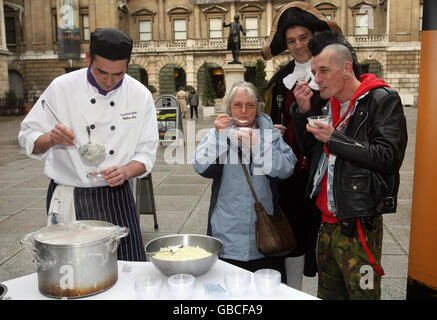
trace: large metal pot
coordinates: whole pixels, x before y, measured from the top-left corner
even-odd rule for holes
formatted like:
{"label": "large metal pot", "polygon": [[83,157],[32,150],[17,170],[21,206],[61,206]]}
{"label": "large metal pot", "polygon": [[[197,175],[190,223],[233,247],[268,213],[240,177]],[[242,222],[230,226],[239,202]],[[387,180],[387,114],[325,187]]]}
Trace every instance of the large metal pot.
{"label": "large metal pot", "polygon": [[7,292],[8,291],[6,286],[2,284],[0,284],[0,300],[3,300]]}
{"label": "large metal pot", "polygon": [[118,278],[117,255],[117,250],[120,239],[128,235],[129,229],[124,227],[115,226],[111,223],[100,221],[83,220],[67,224],[57,224],[46,227],[25,237],[21,242],[32,253],[37,269],[39,290],[43,294],[51,297],[60,298],[64,297],[75,298],[91,295],[107,290],[115,284]]}

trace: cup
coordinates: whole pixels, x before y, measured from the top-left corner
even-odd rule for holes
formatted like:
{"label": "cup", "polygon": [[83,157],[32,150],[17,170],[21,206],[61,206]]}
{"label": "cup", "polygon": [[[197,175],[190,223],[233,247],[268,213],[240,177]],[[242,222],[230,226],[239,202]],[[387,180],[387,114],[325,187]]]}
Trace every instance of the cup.
{"label": "cup", "polygon": [[266,296],[270,296],[274,294],[279,286],[281,282],[281,274],[279,271],[271,269],[260,269],[254,273],[254,279],[257,292],[261,295]]}
{"label": "cup", "polygon": [[247,271],[243,270],[236,271],[229,271],[225,272],[224,277],[224,281],[227,292],[232,296],[242,296],[246,294],[250,286],[252,277],[251,273]]}
{"label": "cup", "polygon": [[330,116],[328,115],[323,115],[321,116],[316,116],[308,117],[307,119],[309,123],[310,126],[314,128],[321,128],[315,124],[315,121],[323,122],[324,123],[329,124],[330,118]]}
{"label": "cup", "polygon": [[154,299],[158,298],[161,290],[162,285],[162,281],[161,277],[154,275],[145,275],[138,278],[135,282],[135,290],[138,298],[143,300],[148,299]]}
{"label": "cup", "polygon": [[179,300],[183,300],[190,299],[194,293],[195,285],[195,276],[188,274],[174,274],[167,279],[167,283],[170,294],[173,298]]}

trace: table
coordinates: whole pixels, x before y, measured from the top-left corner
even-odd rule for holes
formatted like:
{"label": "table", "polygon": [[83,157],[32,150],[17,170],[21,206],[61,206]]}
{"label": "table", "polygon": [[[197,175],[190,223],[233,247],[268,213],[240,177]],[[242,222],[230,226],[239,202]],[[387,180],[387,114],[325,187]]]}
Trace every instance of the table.
{"label": "table", "polygon": [[[196,278],[196,288],[191,300],[299,300],[316,300],[318,298],[287,286],[281,283],[277,291],[273,296],[269,297],[262,296],[257,293],[253,280],[248,294],[243,297],[232,297],[226,294],[219,298],[211,296],[205,293],[204,286],[205,283],[212,283],[221,284],[224,288],[224,272],[231,270],[239,270],[240,268],[218,259],[209,272]],[[118,261],[118,280],[114,286],[103,292],[91,296],[79,298],[81,300],[133,300],[138,299],[134,286],[135,280],[145,274],[154,274],[163,278],[163,285],[158,300],[173,300],[167,288],[167,276],[163,275],[151,262],[142,262]],[[38,288],[38,281],[37,274],[33,273],[25,276],[7,281],[3,283],[9,289],[5,297],[14,300],[53,300],[52,298],[42,295]]]}

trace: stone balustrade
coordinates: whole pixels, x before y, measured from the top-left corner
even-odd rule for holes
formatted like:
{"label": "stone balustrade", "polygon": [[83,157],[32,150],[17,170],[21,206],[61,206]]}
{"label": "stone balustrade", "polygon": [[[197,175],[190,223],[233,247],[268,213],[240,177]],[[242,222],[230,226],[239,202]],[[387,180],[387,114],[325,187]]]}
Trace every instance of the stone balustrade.
{"label": "stone balustrade", "polygon": [[[149,53],[154,52],[163,53],[181,51],[204,51],[227,50],[227,38],[196,38],[198,39],[176,40],[162,40],[140,41],[134,41],[133,53]],[[353,46],[358,46],[375,45],[383,47],[388,45],[388,35],[350,35],[346,37]],[[241,37],[241,46],[242,50],[260,50],[268,37]]]}

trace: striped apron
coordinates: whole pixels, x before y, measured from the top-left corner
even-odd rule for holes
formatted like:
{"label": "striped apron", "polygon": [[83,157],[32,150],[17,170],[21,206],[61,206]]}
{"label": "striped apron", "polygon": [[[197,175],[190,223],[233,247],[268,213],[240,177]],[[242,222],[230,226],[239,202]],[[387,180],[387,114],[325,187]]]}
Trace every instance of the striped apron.
{"label": "striped apron", "polygon": [[[146,261],[146,257],[134,198],[128,181],[125,181],[123,185],[112,187],[107,186],[86,188],[74,187],[74,202],[76,213],[76,220],[97,220],[109,222],[115,225],[129,228],[129,235],[121,239],[118,250],[118,260],[133,261]],[[47,212],[50,206],[51,199],[57,185],[52,179],[48,187],[47,198]]]}

